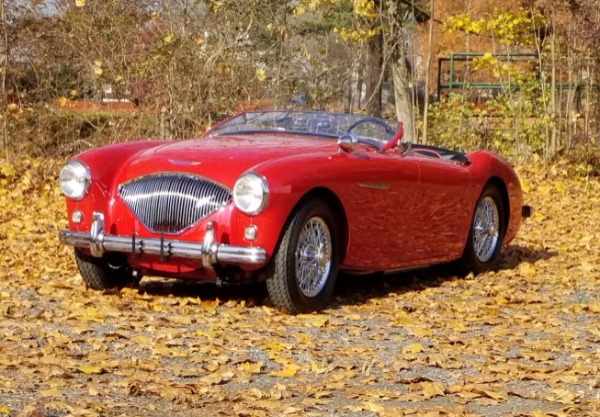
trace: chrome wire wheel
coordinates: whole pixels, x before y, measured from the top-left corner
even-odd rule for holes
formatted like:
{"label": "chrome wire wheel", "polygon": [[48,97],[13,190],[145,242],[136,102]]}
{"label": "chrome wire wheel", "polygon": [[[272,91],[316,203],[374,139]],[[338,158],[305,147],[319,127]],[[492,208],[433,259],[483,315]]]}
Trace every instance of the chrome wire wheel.
{"label": "chrome wire wheel", "polygon": [[475,255],[480,262],[485,263],[493,257],[499,244],[500,226],[500,219],[498,207],[495,201],[491,196],[487,196],[479,201],[474,218],[473,225],[473,244]]}
{"label": "chrome wire wheel", "polygon": [[302,294],[307,297],[316,297],[323,289],[327,283],[331,268],[332,262],[332,241],[331,234],[325,220],[320,217],[312,217],[305,224],[298,238],[295,253],[295,264],[296,280],[299,288]]}
{"label": "chrome wire wheel", "polygon": [[267,290],[274,305],[282,310],[292,314],[305,313],[321,310],[328,304],[334,289],[338,270],[340,242],[338,228],[331,207],[323,201],[315,198],[311,199],[307,198],[292,215],[275,252],[265,270]]}

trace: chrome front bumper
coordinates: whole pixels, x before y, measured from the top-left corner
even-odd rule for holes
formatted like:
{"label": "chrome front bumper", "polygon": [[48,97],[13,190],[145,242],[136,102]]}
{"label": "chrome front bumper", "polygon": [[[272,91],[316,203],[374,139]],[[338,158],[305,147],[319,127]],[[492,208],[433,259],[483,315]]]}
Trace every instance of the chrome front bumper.
{"label": "chrome front bumper", "polygon": [[105,252],[115,252],[130,253],[134,257],[145,254],[154,255],[159,255],[162,259],[171,257],[197,260],[201,260],[204,266],[210,268],[218,263],[251,264],[263,264],[266,259],[266,252],[263,248],[232,246],[215,243],[214,223],[210,221],[207,225],[204,238],[202,243],[185,242],[172,240],[151,238],[143,239],[137,239],[134,234],[130,237],[106,235],[104,231],[104,217],[102,213],[94,212],[90,233],[61,230],[59,236],[62,243],[88,249],[94,257],[102,257]]}

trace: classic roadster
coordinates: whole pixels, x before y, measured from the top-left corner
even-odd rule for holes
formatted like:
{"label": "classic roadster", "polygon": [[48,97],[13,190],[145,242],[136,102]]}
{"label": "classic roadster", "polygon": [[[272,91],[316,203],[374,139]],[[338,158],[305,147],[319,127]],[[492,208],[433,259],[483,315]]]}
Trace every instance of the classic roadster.
{"label": "classic roadster", "polygon": [[510,165],[490,152],[480,151],[465,154],[437,147],[402,143],[402,123],[358,115],[302,111],[257,111],[238,114],[209,130],[202,138],[185,141],[135,141],[106,146],[80,154],[66,163],[59,175],[60,186],[67,199],[69,229],[60,231],[60,241],[75,247],[75,258],[81,274],[88,286],[98,290],[126,286],[146,275],[214,281],[217,285],[245,280],[265,280],[273,305],[292,313],[320,310],[328,303],[340,270],[362,273],[405,269],[458,260],[461,265],[477,273],[495,266],[501,247],[515,237],[522,221],[532,211],[524,204],[519,180]]}

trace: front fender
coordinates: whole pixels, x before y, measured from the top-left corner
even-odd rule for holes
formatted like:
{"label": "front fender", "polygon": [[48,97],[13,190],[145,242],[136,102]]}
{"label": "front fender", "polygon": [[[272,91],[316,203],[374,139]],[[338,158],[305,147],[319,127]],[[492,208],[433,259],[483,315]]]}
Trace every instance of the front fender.
{"label": "front fender", "polygon": [[287,223],[301,199],[314,189],[325,189],[331,192],[343,203],[343,186],[351,181],[350,174],[343,169],[346,165],[348,156],[344,154],[323,153],[323,154],[304,155],[284,158],[269,162],[256,167],[252,171],[264,177],[267,181],[270,193],[268,205],[263,212],[255,216],[246,215],[236,208],[232,211],[232,236],[243,236],[243,230],[249,226],[254,226],[257,230],[256,240],[252,244],[262,247],[266,250],[268,258],[274,253],[280,238],[285,229]]}
{"label": "front fender", "polygon": [[[109,217],[115,202],[117,187],[116,183],[122,170],[128,165],[130,160],[136,157],[139,153],[166,143],[166,141],[134,141],[105,146],[88,151],[75,156],[70,159],[82,161],[89,168],[91,175],[91,184],[89,192],[82,200],[76,201],[68,199],[66,203],[69,216],[69,226],[71,231],[89,231],[91,225],[93,211],[100,211]],[[83,221],[78,224],[72,223],[71,214],[75,209],[83,212]]]}

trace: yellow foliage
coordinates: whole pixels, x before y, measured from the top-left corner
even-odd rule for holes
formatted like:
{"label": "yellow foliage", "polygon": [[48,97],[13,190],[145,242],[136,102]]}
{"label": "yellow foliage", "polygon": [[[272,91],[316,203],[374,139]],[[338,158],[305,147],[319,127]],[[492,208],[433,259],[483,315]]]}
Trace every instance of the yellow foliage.
{"label": "yellow foliage", "polygon": [[209,8],[210,11],[214,13],[218,13],[220,11],[224,4],[223,1],[208,0],[206,3]]}
{"label": "yellow foliage", "polygon": [[311,10],[316,10],[319,8],[326,7],[330,7],[335,5],[341,0],[301,0],[302,3]]}
{"label": "yellow foliage", "polygon": [[498,61],[491,53],[487,52],[483,56],[473,59],[472,69],[476,71],[483,69],[496,69],[498,66]]}
{"label": "yellow foliage", "polygon": [[448,17],[444,21],[444,28],[448,33],[452,33],[454,30],[458,30],[463,31],[467,33],[472,33],[479,34],[484,30],[485,26],[485,19],[473,20],[466,14],[461,14]]}
{"label": "yellow foliage", "polygon": [[354,12],[356,15],[364,17],[370,19],[375,19],[377,16],[377,11],[375,7],[375,4],[374,0],[353,0],[354,8]]}
{"label": "yellow foliage", "polygon": [[173,33],[170,33],[163,37],[163,44],[167,45],[173,43],[175,37]]}
{"label": "yellow foliage", "polygon": [[261,82],[266,80],[266,73],[264,69],[260,68],[256,70],[256,78]]}
{"label": "yellow foliage", "polygon": [[293,13],[295,16],[299,16],[305,14],[305,10],[304,7],[300,6],[296,6],[293,11]]}
{"label": "yellow foliage", "polygon": [[93,69],[94,75],[99,76],[101,76],[103,73],[103,69],[99,67],[94,67]]}
{"label": "yellow foliage", "polygon": [[522,46],[526,45],[533,46],[535,39],[535,28],[543,27],[544,21],[543,15],[537,14],[531,16],[530,10],[520,8],[513,12],[509,11],[504,11],[498,8],[493,13],[485,15],[484,17],[477,20],[472,19],[468,14],[461,14],[448,17],[444,21],[444,30],[451,34],[454,31],[459,31],[478,34],[487,33],[494,37],[500,44],[507,45],[517,45]]}
{"label": "yellow foliage", "polygon": [[7,109],[9,113],[17,113],[20,109],[19,105],[15,103],[11,103],[7,105]]}
{"label": "yellow foliage", "polygon": [[341,29],[335,28],[334,31],[343,41],[350,42],[364,42],[377,35],[381,32],[381,28],[360,28],[356,30],[350,30],[343,28]]}

